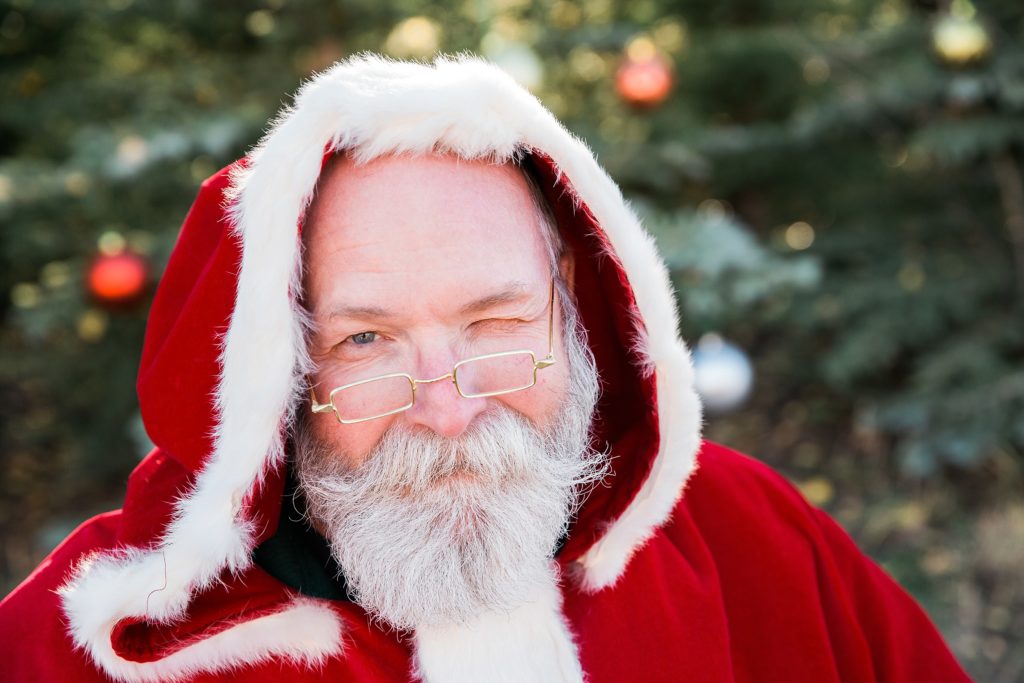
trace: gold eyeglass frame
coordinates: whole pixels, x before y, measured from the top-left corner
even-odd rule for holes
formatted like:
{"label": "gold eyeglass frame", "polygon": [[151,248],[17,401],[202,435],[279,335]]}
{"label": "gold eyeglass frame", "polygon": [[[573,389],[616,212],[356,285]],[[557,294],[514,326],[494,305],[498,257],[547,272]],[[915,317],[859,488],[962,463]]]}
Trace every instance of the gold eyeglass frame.
{"label": "gold eyeglass frame", "polygon": [[[312,386],[310,387],[311,409],[313,413],[318,414],[333,412],[341,424],[354,424],[390,416],[412,408],[416,401],[416,392],[418,385],[434,383],[448,379],[452,381],[459,395],[464,398],[484,398],[508,394],[531,388],[537,384],[537,371],[556,364],[553,351],[553,332],[555,289],[555,283],[553,278],[550,285],[549,306],[549,341],[547,355],[539,360],[531,349],[512,350],[475,356],[461,360],[455,364],[450,372],[435,378],[422,380],[413,378],[409,373],[392,373],[367,378],[346,384],[331,390],[328,402],[324,404],[318,403]],[[335,407],[334,399],[337,394],[347,389],[377,381],[393,378],[406,378],[410,385],[412,398],[408,404],[385,413],[368,417],[353,419],[344,419]],[[531,357],[533,364],[532,381],[527,385],[515,388],[483,393],[465,393],[460,386],[458,380],[458,372],[459,368],[473,362],[516,355],[527,355]]]}

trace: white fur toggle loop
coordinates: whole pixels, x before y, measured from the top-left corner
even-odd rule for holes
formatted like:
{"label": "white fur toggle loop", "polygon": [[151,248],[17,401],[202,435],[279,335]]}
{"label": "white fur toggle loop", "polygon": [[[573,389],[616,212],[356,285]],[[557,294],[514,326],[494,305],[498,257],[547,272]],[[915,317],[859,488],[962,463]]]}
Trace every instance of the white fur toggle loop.
{"label": "white fur toggle loop", "polygon": [[328,605],[312,599],[297,597],[275,612],[240,622],[174,652],[159,660],[142,663],[123,659],[115,651],[111,643],[111,624],[103,625],[85,641],[78,632],[73,632],[77,645],[85,649],[109,679],[126,683],[157,683],[189,680],[200,674],[236,673],[238,668],[277,660],[279,665],[313,669],[323,666],[329,658],[343,655],[343,621]]}
{"label": "white fur toggle loop", "polygon": [[553,568],[550,581],[538,588],[534,599],[511,611],[490,613],[464,624],[436,627],[420,627],[415,634],[415,674],[425,683],[520,683],[531,681],[550,683],[582,683],[584,678],[576,647],[561,611],[562,598],[557,582],[557,569]]}

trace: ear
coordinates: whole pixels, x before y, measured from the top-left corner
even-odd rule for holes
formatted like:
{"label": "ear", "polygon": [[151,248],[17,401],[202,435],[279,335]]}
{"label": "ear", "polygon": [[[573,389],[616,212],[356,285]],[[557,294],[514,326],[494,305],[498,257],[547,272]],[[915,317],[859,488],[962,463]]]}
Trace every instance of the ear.
{"label": "ear", "polygon": [[575,294],[575,256],[572,249],[566,249],[564,254],[559,257],[559,272],[568,289],[570,294]]}

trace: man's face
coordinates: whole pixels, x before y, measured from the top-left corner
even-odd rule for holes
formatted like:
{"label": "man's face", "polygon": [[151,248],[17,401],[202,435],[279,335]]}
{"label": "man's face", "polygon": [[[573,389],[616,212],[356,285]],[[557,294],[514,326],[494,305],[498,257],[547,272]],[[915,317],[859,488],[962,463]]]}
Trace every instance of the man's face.
{"label": "man's face", "polygon": [[[584,487],[602,478],[605,458],[590,448],[589,431],[598,391],[597,373],[584,340],[555,326],[553,349],[557,363],[540,371],[535,387],[489,398],[462,398],[450,381],[421,384],[411,410],[355,424],[339,424],[332,414],[301,413],[294,435],[296,472],[311,521],[327,539],[358,601],[374,616],[402,628],[467,621],[486,611],[514,609],[551,582],[550,558]],[[310,350],[317,367],[312,380],[322,402],[332,388],[384,374],[405,372],[421,380],[447,375],[457,361],[484,353],[529,349],[540,359],[548,353],[551,263],[526,181],[512,168],[433,157],[382,159],[360,168],[343,161],[322,179],[320,195],[307,225],[307,297],[317,328]],[[572,302],[563,300],[553,320],[568,320],[575,331]]]}
{"label": "man's face", "polygon": [[[332,388],[377,375],[400,372],[424,380],[446,375],[458,361],[480,350],[479,340],[486,340],[484,351],[530,349],[541,359],[548,348],[548,312],[551,268],[539,222],[526,182],[515,168],[441,156],[422,157],[383,157],[361,167],[343,158],[331,165],[322,180],[305,228],[306,296],[317,329],[309,348],[317,369],[311,378],[318,400],[325,403]],[[316,437],[334,445],[352,467],[360,464],[387,429],[398,423],[418,426],[449,438],[457,437],[481,414],[496,405],[506,405],[538,426],[544,426],[564,398],[567,372],[561,343],[562,331],[556,323],[554,348],[558,363],[539,372],[537,385],[525,391],[489,398],[462,398],[450,380],[417,386],[415,406],[403,413],[352,425],[341,424],[328,413],[312,421]]]}

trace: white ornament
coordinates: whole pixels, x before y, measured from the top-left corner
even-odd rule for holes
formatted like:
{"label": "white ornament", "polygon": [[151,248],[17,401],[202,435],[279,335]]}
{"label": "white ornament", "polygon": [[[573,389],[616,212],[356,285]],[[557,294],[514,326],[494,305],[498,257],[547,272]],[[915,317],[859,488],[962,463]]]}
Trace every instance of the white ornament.
{"label": "white ornament", "polygon": [[740,406],[748,397],[753,385],[753,368],[746,354],[737,346],[725,340],[718,334],[710,333],[703,336],[699,341],[693,355],[696,388],[702,399],[705,407],[709,412],[718,413],[728,412]]}

